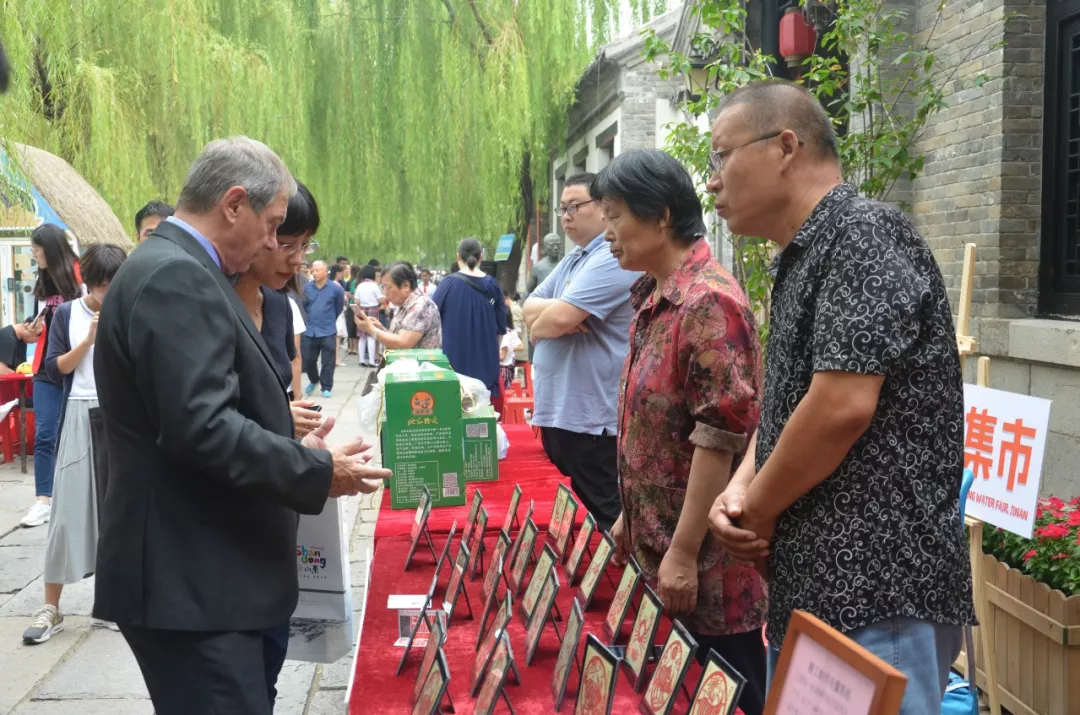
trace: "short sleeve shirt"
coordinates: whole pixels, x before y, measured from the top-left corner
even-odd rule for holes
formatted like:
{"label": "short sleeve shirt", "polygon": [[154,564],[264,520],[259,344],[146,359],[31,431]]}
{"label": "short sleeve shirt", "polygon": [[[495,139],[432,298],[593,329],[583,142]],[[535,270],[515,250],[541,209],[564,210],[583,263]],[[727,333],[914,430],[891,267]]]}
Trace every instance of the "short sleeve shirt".
{"label": "short sleeve shirt", "polygon": [[776,262],[761,419],[756,448],[757,469],[767,461],[816,372],[831,371],[884,376],[878,406],[870,426],[831,475],[786,509],[778,519],[770,560],[768,641],[779,648],[793,609],[806,610],[844,633],[897,616],[955,625],[974,623],[970,569],[959,513],[959,494],[963,464],[963,387],[954,326],[941,273],[925,241],[900,211],[881,203],[858,197],[852,187],[842,184],[825,196]]}
{"label": "short sleeve shirt", "polygon": [[438,309],[434,302],[426,296],[416,290],[397,311],[390,325],[390,332],[397,334],[404,329],[422,334],[420,340],[415,347],[419,349],[438,349],[442,347],[441,321]]}
{"label": "short sleeve shirt", "polygon": [[615,434],[617,427],[617,400],[621,370],[628,351],[628,333],[633,310],[630,304],[630,288],[640,275],[620,268],[601,234],[584,248],[578,247],[562,259],[552,272],[530,297],[562,300],[588,313],[585,323],[588,331],[537,341],[532,355],[535,372],[533,425],[592,435]]}

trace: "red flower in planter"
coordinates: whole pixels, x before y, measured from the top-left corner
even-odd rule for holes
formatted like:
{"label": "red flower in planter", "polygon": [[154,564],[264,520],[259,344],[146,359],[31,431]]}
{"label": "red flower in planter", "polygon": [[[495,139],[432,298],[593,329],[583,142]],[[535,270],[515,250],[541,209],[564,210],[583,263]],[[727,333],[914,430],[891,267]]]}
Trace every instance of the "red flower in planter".
{"label": "red flower in planter", "polygon": [[1068,526],[1073,527],[1080,526],[1080,510],[1070,512],[1068,519]]}
{"label": "red flower in planter", "polygon": [[1051,558],[1054,560],[1064,559],[1069,557],[1067,553],[1062,552],[1058,553]]}
{"label": "red flower in planter", "polygon": [[1037,553],[1034,548],[1023,555],[1022,559],[1026,562],[1027,561],[1034,557]]}
{"label": "red flower in planter", "polygon": [[1079,495],[1075,497],[1074,497],[1070,500],[1070,504],[1074,506],[1080,507],[1080,495]]}
{"label": "red flower in planter", "polygon": [[1067,525],[1058,523],[1053,523],[1040,528],[1035,532],[1035,536],[1045,539],[1056,539],[1068,537],[1071,531]]}
{"label": "red flower in planter", "polygon": [[1050,497],[1046,499],[1046,503],[1051,509],[1056,510],[1062,510],[1066,505],[1064,501],[1059,498],[1055,497]]}

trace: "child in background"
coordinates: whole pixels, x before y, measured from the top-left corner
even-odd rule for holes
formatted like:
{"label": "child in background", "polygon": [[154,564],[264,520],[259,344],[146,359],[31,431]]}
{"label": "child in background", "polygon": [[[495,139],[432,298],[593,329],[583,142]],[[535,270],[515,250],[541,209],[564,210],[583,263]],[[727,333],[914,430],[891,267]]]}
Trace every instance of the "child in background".
{"label": "child in background", "polygon": [[[75,583],[94,573],[98,534],[97,496],[92,472],[93,458],[89,412],[98,405],[93,363],[98,314],[109,284],[127,256],[122,249],[112,244],[94,244],[81,256],[81,272],[89,295],[60,305],[53,316],[44,367],[50,379],[63,385],[64,394],[57,451],[52,511],[49,527],[44,570],[45,605],[34,614],[32,623],[22,636],[26,644],[41,644],[63,629],[63,616],[59,609],[59,602],[64,584]],[[93,623],[115,628],[113,624]]]}
{"label": "child in background", "polygon": [[500,375],[504,389],[509,390],[513,381],[516,361],[515,352],[523,344],[514,327],[511,324],[502,338],[500,346]]}

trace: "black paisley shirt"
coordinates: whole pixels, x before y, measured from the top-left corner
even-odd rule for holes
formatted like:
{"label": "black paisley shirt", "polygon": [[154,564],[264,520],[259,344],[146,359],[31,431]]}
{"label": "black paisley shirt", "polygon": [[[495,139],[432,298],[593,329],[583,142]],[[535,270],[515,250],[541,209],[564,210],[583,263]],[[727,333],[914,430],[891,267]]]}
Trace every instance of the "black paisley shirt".
{"label": "black paisley shirt", "polygon": [[925,241],[902,213],[888,205],[858,197],[851,186],[841,184],[825,196],[773,266],[776,273],[767,350],[764,394],[756,453],[758,470],[769,457],[789,417],[808,390],[814,372],[837,371],[885,376],[874,421],[833,474],[790,506],[778,520],[769,563],[769,642],[779,649],[793,608],[808,611],[844,633],[897,616],[957,625],[974,623],[971,575],[959,517],[959,492],[962,472],[963,402],[962,377],[952,317],[941,273]]}

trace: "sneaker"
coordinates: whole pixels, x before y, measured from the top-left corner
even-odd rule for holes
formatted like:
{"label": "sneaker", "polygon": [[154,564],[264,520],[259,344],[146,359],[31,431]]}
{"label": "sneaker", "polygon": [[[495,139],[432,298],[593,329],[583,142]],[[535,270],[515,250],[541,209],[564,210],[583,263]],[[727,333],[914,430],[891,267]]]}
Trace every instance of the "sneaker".
{"label": "sneaker", "polygon": [[96,618],[91,618],[91,627],[96,628],[107,629],[115,632],[119,632],[119,628],[116,623]]}
{"label": "sneaker", "polygon": [[304,394],[310,396],[314,391],[316,386],[315,383],[309,383],[304,389]]}
{"label": "sneaker", "polygon": [[20,521],[21,526],[27,528],[36,527],[45,524],[50,520],[51,512],[51,504],[39,501],[35,501],[24,517]]}
{"label": "sneaker", "polygon": [[63,630],[63,616],[56,607],[47,604],[34,613],[34,619],[30,627],[23,633],[23,641],[27,644],[39,644],[49,640],[54,634]]}
{"label": "sneaker", "polygon": [[332,394],[330,390],[323,390],[321,394],[322,394],[322,397],[327,398],[331,398]]}

